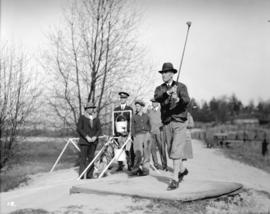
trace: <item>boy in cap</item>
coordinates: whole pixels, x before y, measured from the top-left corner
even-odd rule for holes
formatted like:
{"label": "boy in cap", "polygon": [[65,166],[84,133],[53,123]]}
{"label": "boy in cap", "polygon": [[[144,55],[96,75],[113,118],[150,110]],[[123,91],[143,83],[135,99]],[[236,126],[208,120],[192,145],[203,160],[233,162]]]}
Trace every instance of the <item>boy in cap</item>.
{"label": "boy in cap", "polygon": [[[127,99],[129,96],[130,95],[126,92],[119,92],[120,101],[120,105],[115,108],[114,111],[120,111],[120,113],[118,112],[114,112],[114,118],[116,119],[118,115],[122,114],[127,121],[127,129],[126,131],[121,133],[117,132],[116,127],[114,127],[114,130],[115,136],[119,137],[118,140],[118,141],[121,147],[126,140],[128,135],[131,131],[130,129],[130,125],[131,121],[130,120],[132,116],[129,112],[125,112],[121,113],[121,111],[131,111],[131,114],[133,114],[133,110],[132,107],[128,106],[127,103]],[[128,169],[129,171],[133,167],[135,155],[133,149],[133,145],[132,143],[128,143],[130,144],[126,145],[126,153]],[[123,161],[118,161],[118,166],[117,171],[122,171],[124,166]]]}
{"label": "boy in cap", "polygon": [[[98,138],[101,134],[101,126],[99,118],[96,117],[96,106],[90,102],[89,101],[85,107],[85,114],[80,116],[79,120],[77,124],[77,131],[79,134],[80,160],[79,175],[82,175],[81,174],[87,166],[93,159],[95,155],[96,145],[97,147],[98,142]],[[91,179],[89,178],[93,178],[94,165],[92,165],[86,174],[86,178]]]}
{"label": "boy in cap", "polygon": [[187,107],[190,101],[186,86],[182,83],[174,81],[173,76],[178,70],[174,69],[172,63],[163,63],[162,70],[158,72],[161,73],[162,77],[164,83],[159,86],[155,89],[155,93],[154,97],[161,105],[161,116],[163,127],[164,138],[167,144],[169,158],[173,160],[173,174],[171,182],[168,186],[168,190],[172,190],[178,188],[179,184],[183,179],[184,176],[188,173],[187,169],[183,165],[183,160],[186,156],[185,152],[186,138],[186,125],[185,121],[187,120]]}
{"label": "boy in cap", "polygon": [[161,115],[159,103],[153,98],[151,99],[152,105],[152,106],[148,111],[148,115],[150,120],[151,128],[151,132],[152,142],[151,149],[152,157],[154,164],[154,166],[158,169],[160,168],[158,164],[158,162],[156,148],[157,146],[159,152],[162,165],[162,169],[166,171],[168,170],[167,168],[166,147],[163,138],[161,130],[162,126]]}
{"label": "boy in cap", "polygon": [[[143,107],[145,106],[144,102],[140,100],[136,100],[135,103],[136,112],[132,119],[132,135],[134,138],[134,143],[133,141],[135,155],[134,166],[131,172],[132,175],[148,175],[149,173],[150,158],[151,142],[151,138],[150,131],[151,129],[150,120],[147,114],[143,112]],[[143,165],[142,167],[141,169],[141,165]]]}

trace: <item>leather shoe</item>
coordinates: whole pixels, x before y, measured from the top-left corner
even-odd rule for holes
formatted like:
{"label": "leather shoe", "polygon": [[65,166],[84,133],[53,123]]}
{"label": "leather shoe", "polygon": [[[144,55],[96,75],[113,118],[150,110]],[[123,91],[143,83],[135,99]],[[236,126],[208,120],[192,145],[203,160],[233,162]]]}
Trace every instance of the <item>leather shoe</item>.
{"label": "leather shoe", "polygon": [[168,167],[167,166],[163,166],[165,167],[162,167],[163,172],[164,171],[168,171]]}
{"label": "leather shoe", "polygon": [[135,176],[139,174],[140,169],[138,168],[133,168],[130,173],[130,175],[131,175]]}
{"label": "leather shoe", "polygon": [[178,174],[178,180],[180,183],[183,179],[185,175],[186,176],[188,173],[188,172],[187,168],[185,168],[184,172],[181,173],[180,171]]}
{"label": "leather shoe", "polygon": [[140,176],[145,176],[149,175],[149,169],[143,168],[144,169],[139,169],[138,174]]}
{"label": "leather shoe", "polygon": [[177,189],[179,185],[179,182],[175,180],[171,180],[170,184],[169,184],[167,189],[168,191]]}
{"label": "leather shoe", "polygon": [[118,172],[123,170],[123,168],[124,167],[120,166],[115,170]]}

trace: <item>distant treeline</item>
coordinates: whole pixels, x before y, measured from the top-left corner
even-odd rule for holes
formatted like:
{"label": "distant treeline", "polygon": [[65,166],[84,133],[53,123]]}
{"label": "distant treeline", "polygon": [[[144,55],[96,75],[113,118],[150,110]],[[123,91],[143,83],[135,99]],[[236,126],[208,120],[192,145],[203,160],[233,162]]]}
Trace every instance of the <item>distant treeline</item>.
{"label": "distant treeline", "polygon": [[244,105],[235,95],[229,97],[225,96],[218,98],[213,98],[208,102],[204,102],[200,106],[195,99],[192,99],[190,104],[189,109],[195,121],[206,122],[212,122],[223,123],[238,118],[244,119],[247,118],[257,118],[261,124],[270,124],[270,101],[261,101],[256,105],[251,101],[248,105]]}
{"label": "distant treeline", "polygon": [[[260,101],[256,106],[252,101],[247,105],[243,105],[241,101],[234,95],[229,97],[225,96],[218,98],[213,98],[208,102],[203,102],[200,106],[198,103],[193,97],[189,106],[189,110],[193,116],[194,119],[197,125],[205,123],[220,123],[231,122],[235,119],[244,119],[257,118],[261,124],[269,124],[266,126],[270,126],[270,101]],[[49,126],[49,124],[45,125],[36,124],[31,121],[19,130],[19,135],[26,136],[45,136],[58,137],[69,136],[76,137],[78,136],[76,130],[65,126],[58,125],[57,127]],[[103,134],[111,135],[111,121],[103,124]]]}
{"label": "distant treeline", "polygon": [[30,128],[24,129],[26,128],[22,128],[18,131],[18,135],[21,136],[27,137],[31,136],[31,137],[35,136],[52,137],[78,137],[77,131],[70,128],[66,128],[62,127],[63,128]]}

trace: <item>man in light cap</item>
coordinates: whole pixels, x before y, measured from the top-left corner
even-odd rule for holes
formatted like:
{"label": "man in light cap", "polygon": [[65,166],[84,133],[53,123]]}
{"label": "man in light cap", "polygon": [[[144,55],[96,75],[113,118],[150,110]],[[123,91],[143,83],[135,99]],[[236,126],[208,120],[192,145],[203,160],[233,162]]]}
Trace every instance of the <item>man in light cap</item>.
{"label": "man in light cap", "polygon": [[[80,157],[79,176],[84,171],[87,166],[93,159],[95,155],[96,145],[97,147],[98,142],[98,138],[101,134],[102,130],[101,131],[101,126],[99,118],[96,117],[96,110],[95,112],[96,107],[93,103],[89,102],[88,102],[85,107],[85,114],[80,116],[80,117],[77,124],[77,133],[78,131],[80,137],[79,141],[80,153]],[[87,179],[93,178],[94,164],[93,164],[86,173],[86,178],[89,178]]]}
{"label": "man in light cap", "polygon": [[[126,140],[129,133],[131,132],[130,127],[131,119],[133,112],[133,111],[132,107],[128,106],[127,103],[127,99],[129,96],[130,95],[126,92],[122,92],[119,92],[120,101],[120,105],[115,108],[114,111],[114,117],[116,120],[117,116],[122,115],[127,121],[127,129],[123,132],[121,133],[117,132],[116,127],[114,127],[114,132],[116,137],[120,137],[118,139],[118,141],[121,147]],[[126,155],[128,168],[129,172],[133,166],[134,162],[135,155],[133,149],[133,143],[128,143],[126,146]],[[117,171],[122,171],[124,166],[123,161],[118,161],[118,166]],[[130,114],[128,111],[131,111],[131,116]]]}
{"label": "man in light cap", "polygon": [[164,140],[166,141],[167,145],[169,158],[173,160],[173,174],[172,179],[168,186],[168,190],[173,190],[177,188],[185,175],[187,175],[188,171],[183,165],[182,159],[186,157],[185,153],[186,135],[186,125],[185,121],[187,120],[187,107],[190,101],[190,100],[186,86],[182,83],[174,81],[173,77],[177,70],[173,67],[172,63],[163,63],[162,70],[158,72],[161,73],[162,77],[164,83],[159,86],[155,89],[155,100],[161,104],[161,117],[163,125]]}
{"label": "man in light cap", "polygon": [[150,174],[149,173],[150,160],[151,146],[151,138],[150,131],[151,129],[150,120],[147,114],[143,112],[143,107],[145,106],[144,102],[140,100],[136,100],[135,103],[136,112],[133,117],[132,120],[132,136],[134,136],[134,143],[133,141],[135,155],[134,166],[131,172],[131,175],[137,175],[141,176]]}

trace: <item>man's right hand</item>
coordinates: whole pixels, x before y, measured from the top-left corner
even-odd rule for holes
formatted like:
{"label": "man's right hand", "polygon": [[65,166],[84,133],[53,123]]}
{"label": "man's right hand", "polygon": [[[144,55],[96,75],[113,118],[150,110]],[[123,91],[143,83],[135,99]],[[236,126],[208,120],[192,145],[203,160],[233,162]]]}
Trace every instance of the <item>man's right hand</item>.
{"label": "man's right hand", "polygon": [[177,92],[177,87],[175,84],[174,86],[167,90],[167,92],[169,95],[173,95],[172,94]]}

